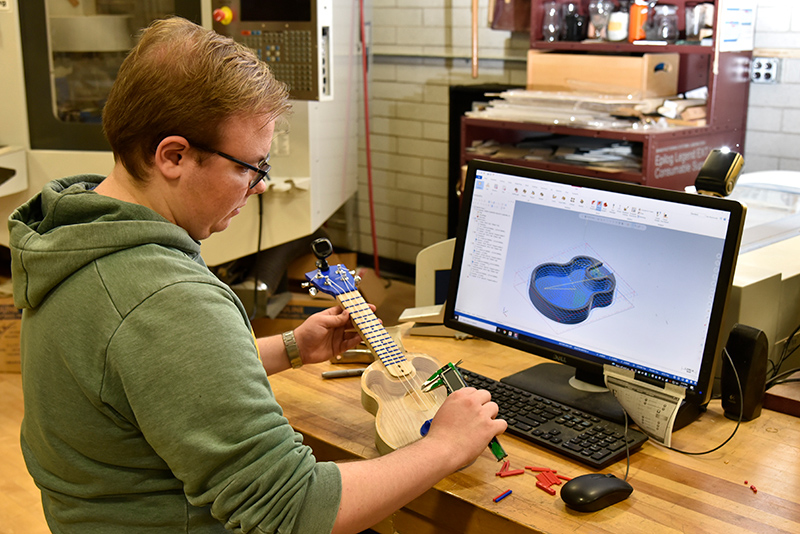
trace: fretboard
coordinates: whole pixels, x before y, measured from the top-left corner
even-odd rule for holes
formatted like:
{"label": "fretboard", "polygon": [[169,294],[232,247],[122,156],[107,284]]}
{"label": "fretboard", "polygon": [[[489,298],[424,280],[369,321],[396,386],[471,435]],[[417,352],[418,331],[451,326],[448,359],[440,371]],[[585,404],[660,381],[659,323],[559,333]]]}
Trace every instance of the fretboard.
{"label": "fretboard", "polygon": [[399,378],[405,377],[413,372],[413,368],[407,361],[403,352],[372,311],[358,291],[352,291],[336,296],[343,307],[350,312],[350,318],[369,348],[381,361],[392,376]]}

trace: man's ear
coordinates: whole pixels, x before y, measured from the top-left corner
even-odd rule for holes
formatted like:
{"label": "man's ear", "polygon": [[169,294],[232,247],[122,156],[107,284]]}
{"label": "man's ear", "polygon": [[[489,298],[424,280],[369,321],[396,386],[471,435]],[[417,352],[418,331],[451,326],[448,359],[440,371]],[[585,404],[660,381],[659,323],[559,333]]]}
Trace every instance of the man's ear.
{"label": "man's ear", "polygon": [[190,146],[186,139],[180,136],[168,136],[161,141],[157,147],[154,159],[154,165],[160,172],[164,176],[169,179],[178,179],[185,170]]}

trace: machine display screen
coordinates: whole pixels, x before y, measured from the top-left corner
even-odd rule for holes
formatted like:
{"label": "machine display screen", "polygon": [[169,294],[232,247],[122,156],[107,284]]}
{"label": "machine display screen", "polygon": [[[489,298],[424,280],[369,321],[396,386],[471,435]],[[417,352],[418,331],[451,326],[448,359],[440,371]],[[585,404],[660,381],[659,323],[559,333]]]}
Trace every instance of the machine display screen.
{"label": "machine display screen", "polygon": [[241,21],[288,21],[311,22],[312,4],[312,0],[295,0],[283,2],[265,2],[262,0],[241,0]]}

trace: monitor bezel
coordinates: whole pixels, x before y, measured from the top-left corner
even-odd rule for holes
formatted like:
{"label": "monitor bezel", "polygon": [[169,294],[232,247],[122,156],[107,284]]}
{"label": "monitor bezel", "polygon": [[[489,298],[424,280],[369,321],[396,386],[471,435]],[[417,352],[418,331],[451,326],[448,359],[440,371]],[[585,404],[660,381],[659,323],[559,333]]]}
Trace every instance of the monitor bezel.
{"label": "monitor bezel", "polygon": [[[706,404],[710,399],[719,358],[727,336],[722,332],[726,305],[730,297],[731,287],[743,229],[746,207],[738,201],[710,196],[657,188],[624,182],[519,166],[477,159],[469,161],[463,188],[448,294],[444,312],[444,324],[449,328],[573,367],[582,375],[603,375],[603,362],[577,353],[569,349],[540,341],[526,343],[512,337],[489,331],[455,320],[454,316],[456,296],[461,275],[462,264],[475,180],[478,170],[501,173],[560,184],[593,189],[725,211],[731,215],[723,250],[717,286],[708,329],[712,334],[707,336],[696,389],[686,389],[687,399],[696,404]],[[637,377],[652,383],[664,383],[658,379],[647,378],[637,373]]]}

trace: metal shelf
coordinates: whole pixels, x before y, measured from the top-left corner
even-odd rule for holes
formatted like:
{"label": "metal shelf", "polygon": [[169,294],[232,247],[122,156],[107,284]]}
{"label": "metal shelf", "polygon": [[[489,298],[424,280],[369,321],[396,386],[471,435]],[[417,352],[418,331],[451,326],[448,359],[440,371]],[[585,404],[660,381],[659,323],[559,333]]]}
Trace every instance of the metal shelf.
{"label": "metal shelf", "polygon": [[[464,150],[474,141],[493,139],[504,144],[514,144],[525,138],[524,132],[548,132],[552,134],[624,141],[642,145],[642,167],[639,173],[624,169],[619,172],[605,172],[559,162],[519,159],[505,160],[509,163],[616,180],[631,181],[646,185],[671,189],[681,189],[694,183],[698,171],[710,151],[725,145],[738,152],[743,153],[749,90],[749,62],[753,52],[720,52],[713,46],[687,43],[664,45],[638,45],[626,42],[581,41],[577,42],[562,41],[548,42],[542,40],[541,26],[544,0],[531,0],[531,50],[601,54],[633,55],[649,53],[676,53],[680,55],[680,68],[677,91],[681,93],[703,86],[708,87],[707,126],[638,131],[628,130],[600,130],[561,125],[532,123],[521,121],[485,119],[463,117],[461,124],[461,164],[477,156]],[[679,31],[684,29],[684,8],[695,0],[670,0],[678,7]],[[585,9],[589,1],[583,1]],[[719,0],[714,4],[719,7]]]}
{"label": "metal shelf", "polygon": [[632,54],[655,53],[671,53],[701,55],[711,55],[714,47],[695,44],[648,45],[638,45],[625,42],[589,42],[585,41],[579,42],[557,41],[553,42],[543,41],[531,41],[531,49],[573,52],[599,53],[628,53]]}

